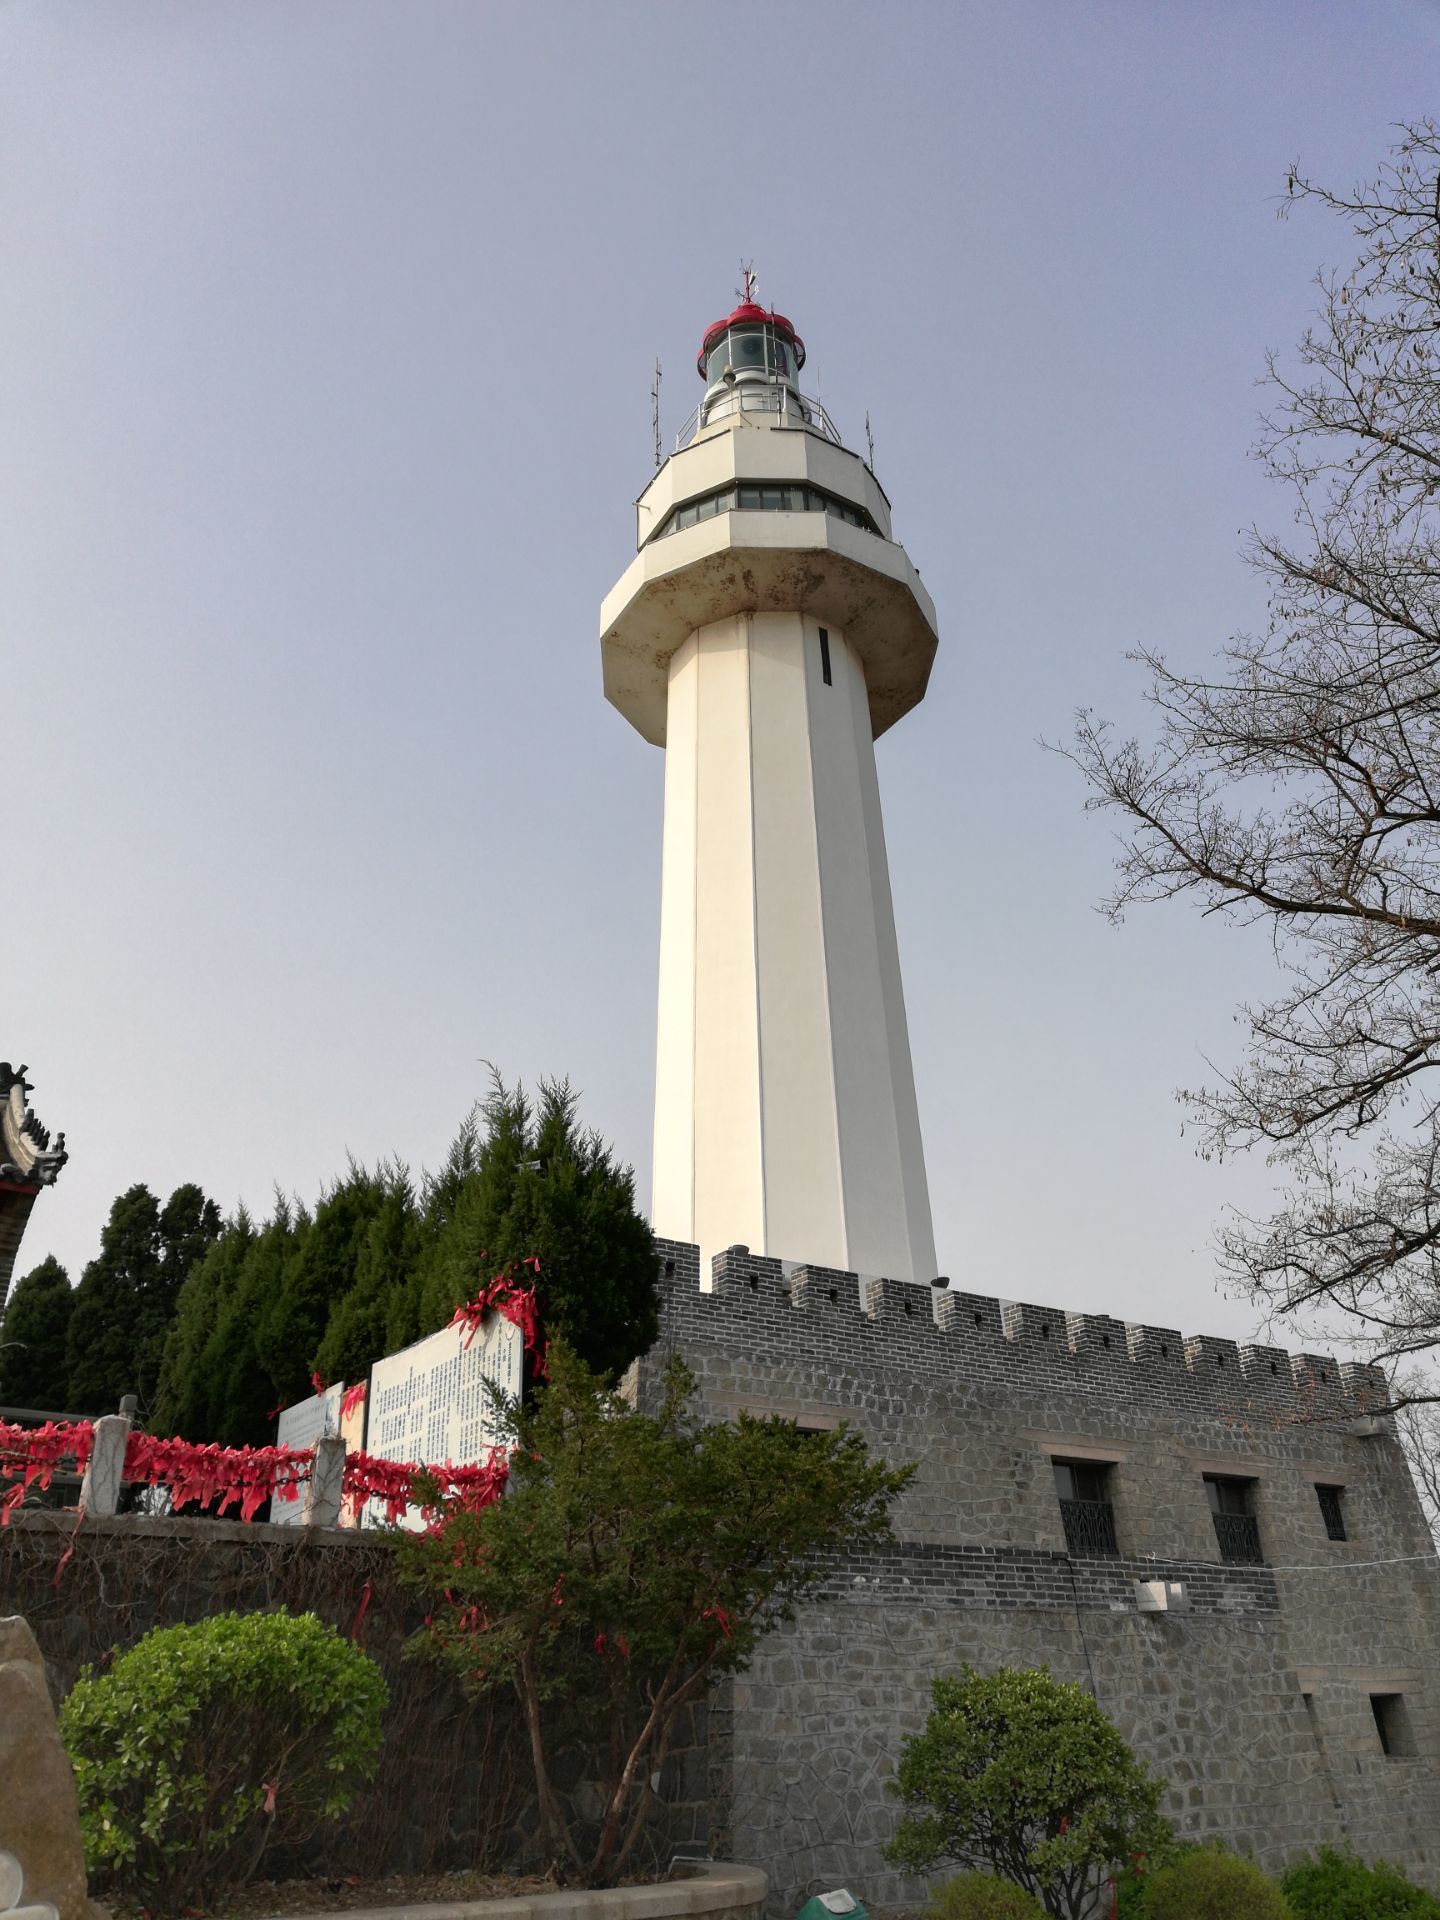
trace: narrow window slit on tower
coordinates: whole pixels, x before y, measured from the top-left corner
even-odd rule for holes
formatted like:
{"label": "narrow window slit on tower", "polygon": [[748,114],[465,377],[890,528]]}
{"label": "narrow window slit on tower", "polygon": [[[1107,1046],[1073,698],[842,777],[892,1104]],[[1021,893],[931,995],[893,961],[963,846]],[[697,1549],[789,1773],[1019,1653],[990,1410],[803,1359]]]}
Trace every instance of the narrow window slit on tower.
{"label": "narrow window slit on tower", "polygon": [[1342,1489],[1338,1486],[1317,1483],[1315,1488],[1327,1536],[1331,1540],[1347,1540],[1347,1531],[1341,1499]]}
{"label": "narrow window slit on tower", "polygon": [[1404,1699],[1401,1694],[1375,1694],[1370,1696],[1370,1702],[1382,1750],[1388,1757],[1413,1757],[1417,1751]]}
{"label": "narrow window slit on tower", "polygon": [[823,684],[832,685],[832,676],[828,630],[822,627],[819,631],[819,639]]}

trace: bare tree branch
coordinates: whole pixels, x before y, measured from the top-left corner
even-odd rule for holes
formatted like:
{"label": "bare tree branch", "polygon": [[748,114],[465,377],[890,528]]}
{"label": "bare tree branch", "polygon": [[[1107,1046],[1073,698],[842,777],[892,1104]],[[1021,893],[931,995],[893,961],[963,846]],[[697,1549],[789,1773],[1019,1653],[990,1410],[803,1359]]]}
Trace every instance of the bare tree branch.
{"label": "bare tree branch", "polygon": [[1440,1345],[1440,1079],[1440,852],[1440,134],[1431,121],[1406,126],[1375,179],[1339,194],[1291,169],[1286,205],[1313,202],[1350,223],[1359,247],[1351,269],[1317,275],[1318,311],[1289,365],[1271,357],[1257,458],[1294,502],[1292,537],[1251,532],[1247,557],[1269,589],[1265,632],[1233,637],[1209,676],[1180,671],[1154,647],[1139,651],[1157,724],[1147,744],[1082,711],[1066,751],[1090,785],[1087,806],[1119,816],[1123,844],[1106,910],[1117,921],[1134,903],[1188,896],[1206,913],[1270,926],[1282,984],[1272,1000],[1242,1010],[1248,1041],[1240,1063],[1209,1086],[1183,1092],[1208,1156],[1260,1148],[1283,1177],[1281,1202],[1269,1219],[1232,1218],[1219,1235],[1222,1271],[1270,1313],[1348,1331],[1363,1356],[1401,1371],[1393,1404],[1405,1408],[1412,1449],[1428,1450],[1431,1496],[1439,1496],[1440,1392],[1433,1363]]}

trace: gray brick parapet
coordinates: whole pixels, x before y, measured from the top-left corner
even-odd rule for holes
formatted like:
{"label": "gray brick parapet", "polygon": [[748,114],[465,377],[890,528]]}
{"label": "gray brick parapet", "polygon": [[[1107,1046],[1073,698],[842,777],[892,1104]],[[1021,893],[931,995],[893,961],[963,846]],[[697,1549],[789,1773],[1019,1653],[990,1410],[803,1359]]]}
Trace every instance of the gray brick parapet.
{"label": "gray brick parapet", "polygon": [[778,1354],[823,1351],[832,1358],[993,1384],[997,1371],[1018,1393],[1053,1386],[1151,1403],[1159,1394],[1203,1411],[1251,1410],[1339,1420],[1385,1403],[1387,1390],[1382,1370],[1320,1356],[1251,1345],[1085,1313],[805,1265],[790,1266],[737,1245],[713,1257],[709,1289],[700,1289],[700,1249],[686,1242],[657,1240],[665,1278],[665,1339],[737,1339]]}

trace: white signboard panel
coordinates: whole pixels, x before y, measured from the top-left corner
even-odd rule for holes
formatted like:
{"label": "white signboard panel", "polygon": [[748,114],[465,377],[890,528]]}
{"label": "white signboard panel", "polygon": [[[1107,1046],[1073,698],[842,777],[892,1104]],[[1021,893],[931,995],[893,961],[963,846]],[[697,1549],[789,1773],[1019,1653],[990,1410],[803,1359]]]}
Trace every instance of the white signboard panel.
{"label": "white signboard panel", "polygon": [[[466,1346],[467,1329],[451,1326],[375,1364],[370,1377],[367,1446],[370,1453],[389,1460],[429,1465],[480,1464],[503,1439],[489,1385],[493,1384],[511,1399],[519,1396],[522,1380],[523,1338],[520,1329],[496,1312]],[[417,1530],[423,1522],[414,1512],[402,1524]]]}
{"label": "white signboard panel", "polygon": [[[281,1410],[278,1419],[276,1446],[311,1450],[324,1433],[338,1433],[343,1386],[338,1384]],[[277,1497],[271,1502],[271,1520],[275,1524],[296,1525],[302,1522],[304,1509],[304,1486],[295,1501]]]}

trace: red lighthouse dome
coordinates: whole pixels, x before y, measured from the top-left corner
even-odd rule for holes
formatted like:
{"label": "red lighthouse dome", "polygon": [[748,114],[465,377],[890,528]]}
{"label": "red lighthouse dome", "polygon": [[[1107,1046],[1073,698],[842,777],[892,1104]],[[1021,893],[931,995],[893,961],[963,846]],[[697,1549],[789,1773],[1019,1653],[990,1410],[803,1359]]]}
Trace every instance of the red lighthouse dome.
{"label": "red lighthouse dome", "polygon": [[[715,322],[705,332],[697,359],[697,372],[709,382],[724,369],[718,365],[712,369],[712,356],[736,334],[754,341],[754,349],[760,349],[760,355],[753,359],[748,355],[731,354],[724,363],[737,366],[763,364],[764,337],[769,333],[781,351],[775,358],[781,363],[788,355],[794,372],[804,365],[805,346],[789,319],[750,300],[744,300],[726,317]],[[788,370],[777,364],[776,371]]]}

